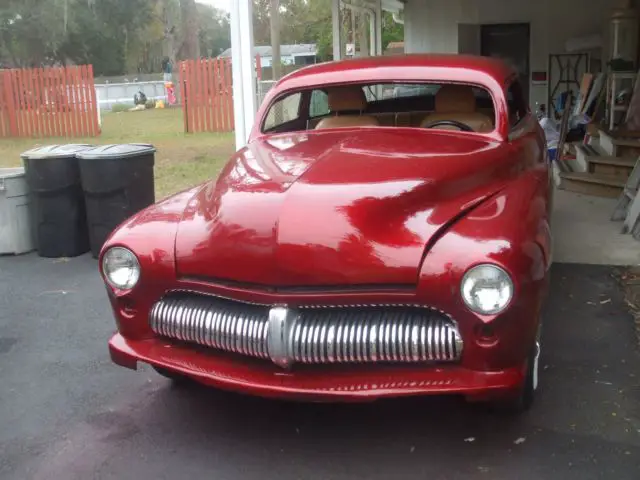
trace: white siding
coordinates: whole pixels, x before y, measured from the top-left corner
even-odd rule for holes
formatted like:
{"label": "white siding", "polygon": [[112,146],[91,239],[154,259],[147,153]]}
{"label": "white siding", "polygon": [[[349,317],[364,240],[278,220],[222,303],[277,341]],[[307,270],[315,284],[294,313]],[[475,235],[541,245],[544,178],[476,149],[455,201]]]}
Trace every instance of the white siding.
{"label": "white siding", "polygon": [[[608,0],[414,0],[409,0],[405,8],[405,48],[408,53],[430,52],[458,53],[459,37],[459,24],[531,23],[531,71],[547,71],[548,55],[565,51],[565,42],[572,37],[601,33],[606,41],[608,37],[608,25],[612,2]],[[531,103],[546,102],[546,86],[532,85],[531,90]],[[467,44],[469,39],[463,38],[462,43]],[[463,32],[469,31],[463,28]]]}

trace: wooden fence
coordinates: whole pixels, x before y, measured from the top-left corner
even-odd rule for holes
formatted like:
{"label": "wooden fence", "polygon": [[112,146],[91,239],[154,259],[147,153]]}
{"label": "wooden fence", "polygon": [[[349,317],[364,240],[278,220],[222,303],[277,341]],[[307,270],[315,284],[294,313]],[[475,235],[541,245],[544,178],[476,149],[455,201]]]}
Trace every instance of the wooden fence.
{"label": "wooden fence", "polygon": [[71,66],[73,67],[0,70],[0,137],[89,137],[99,135],[98,111],[92,66]]}
{"label": "wooden fence", "polygon": [[232,74],[230,58],[216,58],[214,59],[188,60],[180,63],[179,69],[180,77],[180,89],[183,107],[184,129],[187,133],[210,132],[230,132],[234,130],[234,120],[232,90]]}

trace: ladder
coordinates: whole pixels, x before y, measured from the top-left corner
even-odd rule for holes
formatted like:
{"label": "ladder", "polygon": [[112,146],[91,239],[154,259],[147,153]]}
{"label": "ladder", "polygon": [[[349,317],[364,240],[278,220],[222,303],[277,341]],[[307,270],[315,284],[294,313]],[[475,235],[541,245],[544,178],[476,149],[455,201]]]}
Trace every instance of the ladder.
{"label": "ladder", "polygon": [[640,240],[640,196],[638,193],[640,186],[640,156],[636,161],[635,165],[629,177],[622,193],[619,198],[611,218],[612,221],[624,221],[621,233],[626,234],[631,233],[636,240]]}

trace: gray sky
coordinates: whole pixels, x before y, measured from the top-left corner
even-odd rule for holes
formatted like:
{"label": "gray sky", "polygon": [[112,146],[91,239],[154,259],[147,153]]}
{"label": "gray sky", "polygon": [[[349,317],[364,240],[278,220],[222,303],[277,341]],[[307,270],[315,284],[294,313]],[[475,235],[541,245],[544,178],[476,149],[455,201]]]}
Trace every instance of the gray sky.
{"label": "gray sky", "polygon": [[230,6],[230,2],[233,0],[197,0],[198,2],[215,6],[217,8],[222,9],[228,11]]}

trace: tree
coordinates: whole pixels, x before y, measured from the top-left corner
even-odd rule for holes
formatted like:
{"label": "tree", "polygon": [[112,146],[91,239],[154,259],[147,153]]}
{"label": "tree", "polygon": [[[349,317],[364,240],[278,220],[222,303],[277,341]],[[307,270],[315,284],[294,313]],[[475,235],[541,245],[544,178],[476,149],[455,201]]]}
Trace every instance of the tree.
{"label": "tree", "polygon": [[[158,72],[163,58],[168,56],[174,63],[182,59],[215,56],[230,47],[230,31],[228,14],[193,0],[0,0],[0,63],[7,66],[32,67],[59,64],[92,64],[97,75],[115,75]],[[280,40],[282,44],[315,43],[321,60],[330,60],[332,53],[332,33],[331,0],[279,0]],[[271,41],[271,0],[254,0],[254,36],[256,45],[269,45]],[[383,16],[383,48],[391,41],[403,40],[403,26],[395,23],[389,13]],[[360,38],[368,39],[368,21],[360,22]],[[345,39],[349,27],[348,15],[344,15],[343,30]]]}
{"label": "tree", "polygon": [[65,37],[64,0],[4,0],[0,6],[0,53],[10,61],[13,65],[21,67],[31,67],[45,65],[53,63],[60,47],[64,41]]}
{"label": "tree", "polygon": [[186,59],[195,59],[200,58],[199,30],[198,13],[195,0],[180,0],[180,4],[182,20],[182,47],[180,51],[181,58]]}
{"label": "tree", "polygon": [[270,27],[271,35],[272,57],[272,62],[273,80],[279,80],[281,77],[281,54],[280,33],[281,35],[280,26],[280,0],[271,0],[270,11]]}
{"label": "tree", "polygon": [[399,42],[404,41],[405,34],[404,33],[404,25],[396,22],[395,21],[392,14],[384,11],[382,19],[382,48],[384,53],[390,42]]}
{"label": "tree", "polygon": [[208,5],[202,4],[197,5],[199,13],[200,24],[199,37],[201,54],[205,57],[216,57],[231,46],[230,41],[230,30],[229,15]]}
{"label": "tree", "polygon": [[256,45],[266,45],[270,44],[270,5],[271,0],[254,0],[253,7],[253,19],[254,41]]}
{"label": "tree", "polygon": [[[280,0],[280,37],[282,44],[315,43],[320,59],[327,60],[332,57],[333,41],[331,0]],[[254,37],[256,45],[267,45],[271,44],[270,25],[270,0],[254,0]],[[361,25],[355,30],[350,20],[351,16],[348,9],[343,9],[343,38],[350,38],[354,32],[361,43],[369,41],[369,21],[361,13],[355,12],[356,25]],[[384,12],[382,26],[382,45],[384,50],[391,41],[402,41],[404,37],[404,26],[395,22],[390,13]],[[365,52],[369,50],[365,47]]]}
{"label": "tree", "polygon": [[118,75],[126,72],[135,73],[140,71],[140,59],[149,53],[145,48],[145,36],[149,27],[153,12],[154,2],[150,0],[103,0],[92,2],[85,0],[70,0],[73,16],[69,18],[67,35],[57,57],[60,63],[92,63],[97,75]]}

